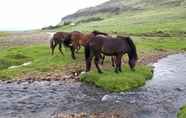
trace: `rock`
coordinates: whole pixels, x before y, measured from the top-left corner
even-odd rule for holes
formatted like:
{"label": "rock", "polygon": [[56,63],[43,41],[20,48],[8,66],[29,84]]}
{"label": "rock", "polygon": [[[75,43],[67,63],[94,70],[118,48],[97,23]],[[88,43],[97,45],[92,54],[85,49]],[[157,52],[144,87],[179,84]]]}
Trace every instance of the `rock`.
{"label": "rock", "polygon": [[87,73],[84,71],[83,70],[80,74],[80,76],[85,75]]}
{"label": "rock", "polygon": [[129,103],[133,104],[137,101],[136,100],[133,100],[129,101]]}
{"label": "rock", "polygon": [[176,91],[183,91],[185,89],[183,88],[175,88]]}
{"label": "rock", "polygon": [[6,84],[8,84],[12,83],[12,81],[6,81]]}
{"label": "rock", "polygon": [[104,95],[101,100],[103,102],[108,101],[112,101],[113,99],[113,97],[109,95]]}

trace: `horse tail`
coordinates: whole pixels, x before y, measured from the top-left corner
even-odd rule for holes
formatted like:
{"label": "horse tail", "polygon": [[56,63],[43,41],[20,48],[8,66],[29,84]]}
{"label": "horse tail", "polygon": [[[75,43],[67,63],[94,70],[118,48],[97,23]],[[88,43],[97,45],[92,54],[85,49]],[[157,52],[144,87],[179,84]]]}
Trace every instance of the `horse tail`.
{"label": "horse tail", "polygon": [[127,41],[131,49],[131,54],[133,55],[134,59],[136,59],[137,61],[138,57],[136,47],[134,43],[130,37],[127,37]]}

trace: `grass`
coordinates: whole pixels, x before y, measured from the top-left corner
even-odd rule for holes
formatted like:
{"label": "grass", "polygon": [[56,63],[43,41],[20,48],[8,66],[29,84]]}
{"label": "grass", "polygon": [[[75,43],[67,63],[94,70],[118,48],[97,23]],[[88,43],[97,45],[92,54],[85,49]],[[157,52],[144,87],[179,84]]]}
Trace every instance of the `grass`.
{"label": "grass", "polygon": [[8,34],[7,32],[0,32],[0,37],[5,36],[9,35]]}
{"label": "grass", "polygon": [[[35,71],[42,72],[46,72],[51,71],[57,69],[64,69],[63,65],[73,64],[81,61],[82,60],[81,56],[78,56],[78,60],[75,61],[71,59],[70,52],[69,53],[68,49],[63,49],[65,54],[65,56],[63,56],[59,53],[57,49],[56,50],[56,54],[53,56],[50,55],[49,49],[47,45],[37,45],[33,46],[21,47],[12,48],[1,51],[0,56],[0,79],[14,79],[15,77],[23,75],[27,73]],[[8,69],[8,67],[18,65],[20,65],[28,61],[32,61],[32,64],[27,66],[11,69]]]}
{"label": "grass", "polygon": [[177,114],[177,118],[186,118],[186,106],[182,106],[184,107],[180,108],[180,110]]}
{"label": "grass", "polygon": [[159,31],[171,33],[174,32],[185,32],[186,30],[186,18],[185,11],[186,13],[186,8],[179,6],[181,7],[165,8],[153,9],[134,11],[128,11],[123,13],[119,15],[113,15],[104,19],[105,20],[86,23],[81,23],[75,26],[66,26],[56,29],[58,31],[71,31],[76,30],[85,32],[89,32],[93,30],[98,30],[111,33],[114,32],[119,32],[119,33],[123,32],[135,34],[143,33],[148,32],[157,32]]}
{"label": "grass", "polygon": [[109,91],[113,92],[126,91],[132,90],[141,86],[145,84],[145,81],[151,79],[152,75],[151,70],[151,68],[143,65],[138,65],[135,72],[134,72],[129,69],[129,67],[125,67],[122,73],[117,73],[119,74],[114,73],[113,69],[108,69],[103,71],[105,72],[102,74],[97,74],[97,71],[93,71],[87,74],[82,75],[81,77],[81,81],[96,85],[97,86]]}
{"label": "grass", "polygon": [[[60,70],[62,71],[67,70],[69,71],[67,67],[69,66],[73,68],[74,64],[83,67],[84,65],[84,61],[83,50],[80,51],[80,55],[79,53],[76,61],[72,60],[69,49],[63,49],[65,56],[62,56],[56,48],[54,57],[50,55],[50,51],[48,45],[33,45],[31,46],[22,46],[11,48],[5,49],[0,51],[0,79],[6,80],[9,79],[14,79],[18,77],[23,76],[28,73],[33,72],[48,72],[56,70]],[[103,69],[104,74],[100,75],[94,69],[82,80],[89,83],[93,83],[98,86],[102,87],[107,90],[114,91],[126,91],[134,89],[145,84],[145,81],[151,77],[150,68],[144,65],[137,65],[137,71],[133,72],[128,69],[128,67],[124,67],[123,73],[117,74],[114,73],[113,69],[108,69],[108,67]],[[186,50],[186,45],[181,45],[186,43],[186,37],[132,37],[136,44],[139,56],[146,55],[153,53],[159,53],[160,51],[173,52],[184,50]],[[20,65],[31,60],[32,64],[30,65],[12,69],[8,69],[8,67],[16,65]],[[107,59],[105,64],[109,65],[110,61]]]}

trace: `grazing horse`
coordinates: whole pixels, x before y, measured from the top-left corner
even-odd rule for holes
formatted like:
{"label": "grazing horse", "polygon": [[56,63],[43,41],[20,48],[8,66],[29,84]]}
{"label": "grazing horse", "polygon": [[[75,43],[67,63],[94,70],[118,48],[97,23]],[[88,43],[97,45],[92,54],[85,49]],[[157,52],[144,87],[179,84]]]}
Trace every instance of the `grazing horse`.
{"label": "grazing horse", "polygon": [[94,56],[95,56],[94,61],[97,69],[99,73],[103,73],[102,72],[100,68],[98,62],[99,64],[100,55],[103,54],[107,56],[114,56],[115,58],[115,62],[116,66],[115,68],[115,72],[118,73],[118,71],[122,72],[121,67],[121,59],[124,54],[127,53],[129,58],[129,65],[131,69],[131,70],[135,70],[135,68],[136,62],[138,58],[137,54],[136,47],[133,42],[131,38],[129,37],[119,37],[115,38],[111,37],[95,36],[91,38],[85,47],[85,51],[86,67],[86,72],[90,71],[91,67],[91,63]]}
{"label": "grazing horse", "polygon": [[55,48],[58,44],[60,46],[58,48],[61,54],[64,55],[62,51],[62,44],[64,43],[64,39],[69,36],[69,33],[65,32],[57,32],[57,34],[56,32],[50,40],[50,47],[52,51],[52,56],[54,53]]}
{"label": "grazing horse", "polygon": [[71,50],[73,58],[75,58],[75,52],[74,54],[76,48],[77,49],[81,47],[79,46],[86,46],[86,45],[92,37],[94,37],[98,35],[103,35],[108,36],[108,34],[106,33],[101,32],[97,31],[94,31],[90,33],[86,34],[76,31],[74,31],[70,33],[70,36],[64,39],[64,42],[71,42],[72,49]]}

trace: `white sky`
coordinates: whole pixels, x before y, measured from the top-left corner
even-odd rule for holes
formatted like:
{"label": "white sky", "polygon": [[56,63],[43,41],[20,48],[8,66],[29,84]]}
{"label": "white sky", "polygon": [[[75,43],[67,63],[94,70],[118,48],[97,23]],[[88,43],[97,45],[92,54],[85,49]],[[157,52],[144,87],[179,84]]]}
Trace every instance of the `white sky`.
{"label": "white sky", "polygon": [[24,30],[41,28],[45,26],[54,25],[55,25],[60,22],[60,21],[62,17],[75,12],[80,9],[85,8],[90,6],[94,6],[109,0],[0,0],[0,30]]}

